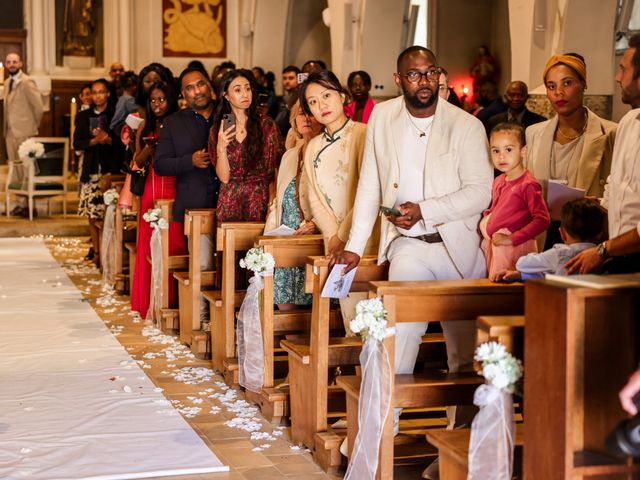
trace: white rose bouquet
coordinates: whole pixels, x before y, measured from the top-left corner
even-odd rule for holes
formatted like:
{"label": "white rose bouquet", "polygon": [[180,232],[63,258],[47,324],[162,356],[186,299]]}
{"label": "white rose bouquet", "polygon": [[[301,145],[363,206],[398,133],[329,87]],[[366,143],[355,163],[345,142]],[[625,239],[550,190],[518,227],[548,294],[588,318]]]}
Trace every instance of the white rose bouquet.
{"label": "white rose bouquet", "polygon": [[356,307],[356,315],[350,323],[350,328],[353,333],[360,334],[365,340],[370,336],[378,341],[382,341],[386,335],[387,321],[386,317],[387,313],[380,298],[372,298],[374,299],[363,300],[358,303]]}
{"label": "white rose bouquet", "polygon": [[143,219],[150,224],[153,229],[157,229],[161,230],[168,229],[169,226],[167,221],[163,217],[162,219],[161,213],[162,213],[160,208],[156,208],[154,209],[150,209],[143,215]]}
{"label": "white rose bouquet", "polygon": [[513,402],[513,395],[523,374],[523,368],[521,362],[510,354],[501,343],[494,342],[486,342],[477,347],[474,359],[482,364],[481,374],[486,379],[486,383],[478,387],[474,394],[474,404],[480,408],[472,422],[468,459],[468,480],[483,480],[490,478],[497,480],[511,480],[513,472],[513,459],[515,432],[515,420]]}
{"label": "white rose bouquet", "polygon": [[115,205],[119,199],[119,195],[116,189],[112,188],[110,189],[109,189],[103,193],[103,198],[105,205],[109,206],[110,205]]}
{"label": "white rose bouquet", "polygon": [[33,138],[29,138],[20,145],[18,149],[18,154],[21,159],[31,158],[34,159],[41,156],[45,153],[43,144],[39,142],[36,142]]}
{"label": "white rose bouquet", "polygon": [[253,271],[253,276],[250,280],[245,296],[237,316],[236,331],[239,371],[239,384],[250,391],[260,392],[264,383],[264,351],[260,315],[260,300],[264,286],[263,277],[271,276],[275,267],[275,260],[272,254],[264,252],[264,248],[256,247],[249,250],[246,255],[239,263],[240,267]]}
{"label": "white rose bouquet", "polygon": [[523,374],[523,368],[521,362],[506,351],[504,345],[496,342],[487,342],[478,346],[476,350],[474,359],[482,364],[482,370],[478,373],[486,379],[488,384],[506,392],[515,393],[517,385]]}
{"label": "white rose bouquet", "polygon": [[275,261],[273,257],[270,253],[265,253],[263,249],[259,247],[256,247],[249,250],[244,258],[239,261],[240,267],[247,269],[255,273],[265,273],[273,270],[275,266]]}

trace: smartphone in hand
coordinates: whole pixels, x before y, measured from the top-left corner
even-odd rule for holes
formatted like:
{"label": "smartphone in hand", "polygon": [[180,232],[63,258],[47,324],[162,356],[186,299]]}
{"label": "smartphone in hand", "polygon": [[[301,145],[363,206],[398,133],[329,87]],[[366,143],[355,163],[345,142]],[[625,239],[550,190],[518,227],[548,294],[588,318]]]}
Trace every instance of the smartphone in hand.
{"label": "smartphone in hand", "polygon": [[236,122],[235,114],[229,113],[228,114],[224,114],[222,118],[222,127],[224,132],[226,132],[231,126],[235,126]]}
{"label": "smartphone in hand", "polygon": [[379,208],[380,212],[385,215],[398,217],[403,216],[403,213],[396,209],[387,207],[382,205]]}
{"label": "smartphone in hand", "polygon": [[148,137],[143,137],[142,139],[145,144],[151,147],[155,147],[156,146],[158,141],[157,137],[150,136]]}

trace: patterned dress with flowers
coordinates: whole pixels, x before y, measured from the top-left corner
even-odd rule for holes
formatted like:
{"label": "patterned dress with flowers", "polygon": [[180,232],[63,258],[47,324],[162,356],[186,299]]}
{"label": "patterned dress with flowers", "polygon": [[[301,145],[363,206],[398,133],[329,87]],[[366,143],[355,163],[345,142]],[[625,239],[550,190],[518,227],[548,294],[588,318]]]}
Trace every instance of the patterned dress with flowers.
{"label": "patterned dress with flowers", "polygon": [[[261,222],[265,221],[268,208],[269,194],[269,184],[275,179],[275,171],[284,152],[284,145],[279,131],[272,119],[263,115],[260,119],[263,136],[263,152],[261,157],[256,160],[255,167],[249,168],[244,153],[244,146],[246,139],[241,143],[233,139],[227,148],[227,155],[230,171],[230,182],[221,184],[216,211],[217,221],[254,221]],[[212,127],[209,143],[209,150],[214,166],[216,161],[216,148],[218,133],[218,129]]]}
{"label": "patterned dress with flowers", "polygon": [[[274,272],[274,304],[285,304],[308,305],[312,304],[312,296],[304,292],[305,282],[305,273],[304,268],[291,267],[293,268],[276,268]],[[296,184],[296,178],[294,177],[286,188],[282,201],[281,223],[293,229],[299,229],[302,217],[295,194]]]}

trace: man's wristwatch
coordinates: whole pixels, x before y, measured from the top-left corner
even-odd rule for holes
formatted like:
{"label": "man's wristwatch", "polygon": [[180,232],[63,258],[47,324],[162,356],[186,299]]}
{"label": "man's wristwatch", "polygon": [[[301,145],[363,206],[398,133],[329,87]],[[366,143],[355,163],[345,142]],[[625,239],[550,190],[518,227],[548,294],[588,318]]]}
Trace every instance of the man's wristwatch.
{"label": "man's wristwatch", "polygon": [[596,247],[596,252],[598,256],[604,259],[608,258],[608,253],[606,243],[606,241],[605,241],[601,243]]}

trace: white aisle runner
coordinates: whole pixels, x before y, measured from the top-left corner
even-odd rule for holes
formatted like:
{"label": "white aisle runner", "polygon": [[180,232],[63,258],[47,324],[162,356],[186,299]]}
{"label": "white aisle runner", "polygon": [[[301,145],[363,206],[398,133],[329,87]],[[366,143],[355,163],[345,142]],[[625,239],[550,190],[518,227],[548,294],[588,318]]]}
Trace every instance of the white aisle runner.
{"label": "white aisle runner", "polygon": [[0,479],[56,480],[87,479],[128,479],[223,471],[227,470],[180,415],[168,415],[167,410],[172,408],[115,338],[52,257],[41,240],[21,239],[0,239]]}

